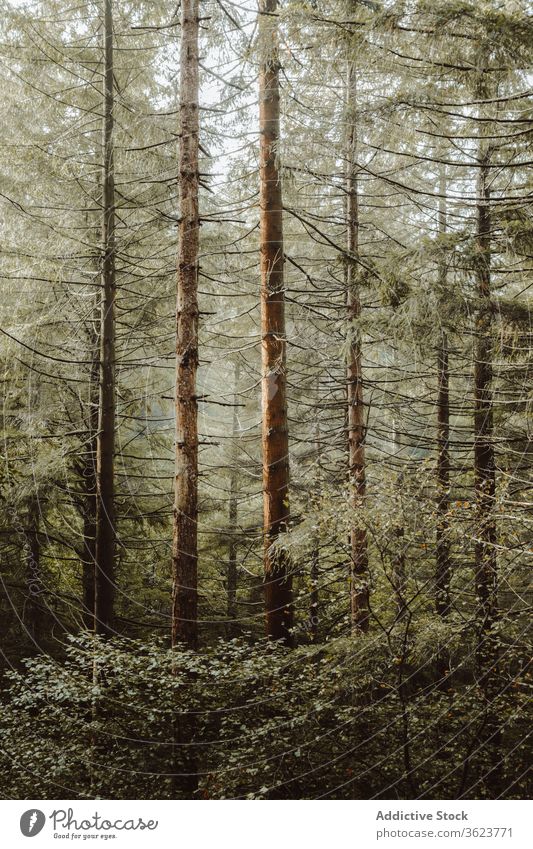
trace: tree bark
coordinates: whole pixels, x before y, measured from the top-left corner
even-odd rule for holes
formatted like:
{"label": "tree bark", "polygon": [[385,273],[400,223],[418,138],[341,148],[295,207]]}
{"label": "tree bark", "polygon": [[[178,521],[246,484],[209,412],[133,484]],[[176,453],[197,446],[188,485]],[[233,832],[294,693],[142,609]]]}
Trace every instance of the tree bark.
{"label": "tree bark", "polygon": [[100,375],[97,450],[97,513],[96,546],[95,617],[95,631],[103,635],[111,635],[113,631],[115,584],[116,520],[115,513],[114,466],[116,414],[115,401],[115,307],[116,287],[115,264],[115,208],[113,118],[114,100],[112,0],[104,0],[104,87],[103,92],[104,108],[103,143],[103,246],[100,349]]}
{"label": "tree bark", "polygon": [[[475,274],[478,305],[474,344],[474,372],[475,394],[474,425],[474,468],[476,505],[475,581],[476,585],[478,638],[477,651],[478,682],[485,700],[484,719],[480,742],[487,755],[486,771],[481,778],[489,797],[497,798],[501,792],[503,772],[501,698],[503,684],[498,665],[499,649],[494,627],[498,614],[497,528],[495,514],[496,482],[495,456],[493,434],[493,393],[492,389],[493,367],[493,310],[491,286],[491,216],[489,183],[491,159],[491,142],[484,137],[491,133],[491,124],[487,123],[480,130],[477,181],[477,212]],[[490,95],[486,82],[486,75],[482,75],[477,95],[486,100]]]}
{"label": "tree bark", "polygon": [[346,106],[348,133],[346,153],[347,231],[347,249],[349,257],[347,268],[347,303],[349,327],[349,342],[347,370],[347,402],[350,502],[353,519],[350,535],[350,585],[352,629],[356,632],[369,630],[368,552],[366,530],[357,519],[357,513],[364,505],[366,490],[365,457],[365,431],[361,339],[358,324],[361,313],[361,307],[357,282],[358,267],[356,261],[359,254],[359,213],[356,157],[357,147],[356,105],[357,101],[356,71],[351,62],[348,67]]}
{"label": "tree bark", "polygon": [[198,301],[199,203],[198,198],[199,182],[198,161],[199,139],[199,66],[198,62],[199,8],[198,0],[182,0],[181,9],[179,181],[180,196],[179,205],[180,212],[176,322],[176,375],[175,398],[176,429],[175,442],[175,486],[172,566],[173,580],[172,607],[172,644],[185,643],[189,648],[196,649],[198,645],[197,537],[198,503],[198,426],[196,380],[198,363]]}
{"label": "tree bark", "polygon": [[490,661],[489,635],[497,613],[497,581],[496,524],[494,510],[496,484],[493,435],[492,358],[491,246],[491,225],[489,180],[490,149],[483,142],[480,146],[480,153],[477,186],[477,221],[476,240],[477,252],[475,268],[477,295],[479,306],[476,319],[474,377],[475,389],[474,436],[474,461],[476,504],[476,523],[475,572],[480,630],[480,656],[482,665]]}
{"label": "tree bark", "polygon": [[277,545],[289,522],[289,470],[286,383],[286,346],[282,194],[279,159],[280,111],[277,0],[259,0],[259,29],[262,54],[259,75],[261,291],[262,353],[262,431],[264,530],[264,578],[267,637],[292,645],[293,605],[290,565],[287,553]]}
{"label": "tree bark", "polygon": [[90,435],[90,440],[82,471],[82,476],[85,493],[83,509],[83,538],[82,561],[83,601],[83,616],[85,627],[89,630],[93,630],[95,621],[95,576],[97,515],[96,476],[95,462],[96,456],[97,426]]}
{"label": "tree bark", "polygon": [[97,456],[99,401],[99,372],[100,366],[99,335],[96,329],[99,313],[99,297],[95,307],[95,320],[90,325],[88,331],[89,355],[92,360],[89,378],[89,393],[85,450],[81,459],[80,474],[83,486],[83,495],[81,505],[81,510],[83,521],[83,534],[81,555],[83,602],[82,610],[84,625],[87,630],[93,630],[95,623],[96,536],[97,530],[97,472],[96,468]]}
{"label": "tree bark", "polygon": [[[181,643],[191,650],[198,649],[198,407],[196,386],[198,363],[198,326],[199,200],[199,0],[181,0],[179,180],[179,240],[177,264],[175,411],[175,468],[173,522],[171,643],[174,649]],[[196,734],[195,716],[181,716],[177,703],[173,729],[173,790],[178,797],[191,798],[198,786],[197,754],[192,744]]]}
{"label": "tree bark", "polygon": [[311,555],[310,576],[310,583],[309,628],[310,641],[314,644],[318,643],[319,631],[319,600],[320,555],[319,546],[319,535],[317,530],[314,537]]}
{"label": "tree bark", "polygon": [[240,374],[240,363],[238,359],[235,363],[233,404],[231,465],[229,487],[229,499],[228,520],[229,528],[228,551],[227,590],[227,600],[228,636],[237,633],[237,565],[238,543],[236,533],[238,518],[238,486],[239,478],[237,465],[238,455],[236,444],[238,429],[238,394]]}
{"label": "tree bark", "polygon": [[[319,600],[320,560],[320,530],[318,520],[321,499],[322,483],[321,444],[320,422],[317,417],[315,429],[316,472],[314,502],[313,506],[317,515],[316,529],[313,531],[310,564],[309,629],[310,641],[314,644],[318,643],[319,631]],[[318,402],[320,398],[320,378],[317,379],[316,396]]]}
{"label": "tree bark", "polygon": [[[407,581],[405,545],[405,529],[403,521],[404,513],[402,502],[402,494],[404,474],[402,469],[397,473],[395,486],[397,491],[397,513],[394,524],[394,534],[392,564],[392,583],[394,591],[396,604],[396,620],[402,620],[408,612],[407,593]],[[393,419],[393,440],[395,461],[403,462],[401,447],[398,437],[396,420]]]}
{"label": "tree bark", "polygon": [[25,532],[26,544],[26,564],[28,593],[27,604],[27,613],[24,618],[29,636],[37,649],[42,648],[43,630],[43,593],[44,589],[42,577],[40,554],[41,550],[39,534],[40,507],[38,493],[31,496],[28,508],[28,525]]}
{"label": "tree bark", "polygon": [[[450,476],[449,441],[450,437],[449,424],[450,411],[449,406],[449,363],[448,340],[445,329],[441,329],[441,337],[438,353],[437,445],[437,514],[436,547],[435,607],[438,616],[445,617],[449,611],[451,569],[448,514],[449,508]],[[438,230],[440,237],[446,233],[446,185],[445,166],[441,166],[439,186],[439,203]],[[445,261],[439,266],[439,284],[441,297],[445,298],[447,273]]]}

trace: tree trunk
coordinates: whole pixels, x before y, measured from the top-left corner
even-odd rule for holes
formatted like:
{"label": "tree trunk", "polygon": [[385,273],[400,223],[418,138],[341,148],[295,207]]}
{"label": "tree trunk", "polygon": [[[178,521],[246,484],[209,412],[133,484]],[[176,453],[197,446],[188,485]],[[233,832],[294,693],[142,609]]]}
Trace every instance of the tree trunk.
{"label": "tree trunk", "polygon": [[198,165],[199,133],[199,68],[198,61],[199,9],[198,0],[182,0],[181,10],[179,179],[180,207],[176,326],[176,376],[175,399],[176,428],[175,443],[175,489],[172,566],[173,571],[172,626],[172,645],[182,642],[194,650],[198,646],[197,537],[198,470],[198,426],[196,380],[198,361],[198,296],[197,289],[199,244]]}
{"label": "tree trunk", "polygon": [[113,631],[115,584],[115,556],[116,544],[114,472],[115,426],[116,417],[115,402],[115,300],[116,290],[115,267],[115,209],[113,120],[114,94],[113,59],[113,25],[111,0],[104,0],[104,93],[103,160],[103,244],[100,355],[99,411],[97,445],[97,507],[96,554],[95,631],[103,635],[111,635]]}
{"label": "tree trunk", "polygon": [[310,585],[309,626],[310,641],[314,644],[318,643],[319,629],[319,591],[320,561],[319,534],[317,530],[314,536],[311,555],[310,576]]}
{"label": "tree trunk", "polygon": [[90,442],[83,466],[82,475],[85,492],[83,511],[83,539],[82,562],[83,600],[83,616],[85,627],[89,630],[93,630],[95,622],[95,574],[96,552],[97,509],[95,464],[96,450],[96,430],[90,435]]}
{"label": "tree trunk", "polygon": [[[450,475],[449,444],[450,435],[449,428],[449,364],[448,341],[446,331],[441,328],[441,339],[438,351],[438,390],[437,413],[437,508],[435,606],[437,614],[443,617],[449,613],[451,568],[448,513],[449,507]],[[439,186],[439,207],[438,226],[439,236],[446,234],[446,187],[445,166],[441,166],[441,172]],[[439,284],[441,298],[445,299],[447,271],[445,261],[439,266]]]}
{"label": "tree trunk", "polygon": [[[91,324],[89,330],[90,357],[92,361],[89,382],[89,396],[87,426],[87,442],[82,459],[81,474],[84,495],[82,504],[83,528],[83,539],[81,557],[82,564],[83,616],[84,624],[87,630],[93,630],[95,623],[95,581],[97,514],[97,481],[96,466],[98,434],[99,394],[99,336],[95,325]],[[99,314],[99,305],[95,304],[95,312]]]}
{"label": "tree trunk", "polygon": [[475,387],[474,436],[474,460],[476,503],[476,535],[475,558],[476,588],[480,629],[480,656],[483,667],[490,658],[489,636],[497,611],[497,585],[496,524],[494,513],[495,489],[495,467],[493,435],[492,364],[492,319],[490,255],[491,245],[491,228],[490,197],[488,185],[490,154],[489,148],[482,144],[480,151],[480,164],[477,182],[477,227],[476,236],[477,252],[475,268],[478,301],[479,305],[476,322],[474,375]]}
{"label": "tree trunk", "polygon": [[361,313],[361,308],[357,282],[358,267],[356,263],[359,252],[359,217],[356,155],[357,147],[356,107],[357,99],[356,76],[354,65],[350,63],[348,69],[346,109],[348,132],[346,155],[347,229],[347,249],[349,257],[347,268],[347,301],[349,328],[349,345],[347,369],[347,405],[349,460],[349,473],[351,508],[354,520],[350,533],[350,583],[352,627],[354,631],[368,631],[369,623],[368,556],[366,530],[357,519],[357,513],[364,505],[366,488],[365,465],[365,432],[361,340],[358,324]]}
{"label": "tree trunk", "polygon": [[[394,554],[393,563],[392,576],[396,600],[396,615],[398,620],[402,619],[408,611],[407,598],[406,599],[407,587],[407,582],[405,556],[405,530],[403,525],[397,524],[394,530],[394,533],[396,538],[395,545],[396,550]],[[398,482],[398,486],[401,486],[401,476]]]}
{"label": "tree trunk", "polygon": [[[198,410],[196,385],[198,362],[198,306],[199,220],[199,0],[181,0],[180,80],[179,191],[179,241],[177,267],[175,410],[175,468],[173,520],[171,641],[174,648],[181,644],[195,651],[198,646],[198,587],[197,582],[198,538]],[[195,716],[180,716],[177,703],[173,731],[173,791],[179,797],[190,798],[198,788],[198,772],[196,752],[192,746],[196,732]]]}
{"label": "tree trunk", "polygon": [[262,426],[264,537],[264,578],[267,637],[291,644],[293,619],[292,582],[288,555],[277,544],[289,521],[289,470],[286,383],[286,347],[282,195],[279,161],[279,137],[280,129],[277,0],[259,0],[259,29],[262,54],[259,74],[261,291],[262,353]]}
{"label": "tree trunk", "polygon": [[[318,520],[321,506],[322,484],[321,441],[320,421],[317,416],[315,428],[315,444],[316,466],[314,502],[313,507],[317,515],[316,527],[313,532],[310,562],[309,632],[310,640],[314,645],[318,642],[319,634],[319,599],[320,561],[320,528]],[[317,404],[320,398],[320,378],[317,376],[316,394]]]}
{"label": "tree trunk", "polygon": [[[392,566],[392,582],[396,603],[396,620],[402,620],[408,612],[407,595],[407,581],[405,547],[405,530],[403,521],[404,513],[402,503],[402,494],[404,473],[402,469],[396,476],[397,504],[395,508],[397,514],[394,523],[394,532]],[[398,438],[396,420],[393,420],[393,440],[395,460],[402,462],[401,447]]]}
{"label": "tree trunk", "polygon": [[[477,214],[475,271],[478,308],[476,319],[474,361],[475,400],[474,421],[474,469],[476,500],[475,578],[477,603],[478,637],[477,653],[478,681],[485,699],[484,719],[480,742],[487,755],[487,763],[482,782],[489,796],[497,799],[502,789],[503,760],[501,747],[502,741],[501,692],[504,685],[498,667],[499,648],[493,626],[498,615],[497,532],[495,513],[496,479],[493,427],[492,361],[493,353],[493,308],[491,296],[491,219],[489,183],[491,156],[491,144],[483,135],[491,133],[491,124],[482,127],[479,148],[477,186]],[[477,92],[480,98],[488,99],[489,95],[484,77]]]}
{"label": "tree trunk", "polygon": [[228,551],[227,590],[227,600],[228,636],[237,633],[237,608],[236,604],[237,592],[237,563],[238,545],[236,533],[238,518],[238,484],[239,478],[237,465],[238,455],[236,444],[238,429],[238,394],[240,374],[240,363],[238,359],[235,364],[234,383],[232,432],[231,471],[230,469],[228,522],[229,528]]}
{"label": "tree trunk", "polygon": [[27,613],[24,619],[26,628],[30,638],[38,650],[42,647],[43,629],[43,586],[40,557],[39,525],[40,511],[39,496],[36,494],[31,497],[28,509],[28,525],[25,532],[26,546],[26,565],[28,594],[27,603]]}

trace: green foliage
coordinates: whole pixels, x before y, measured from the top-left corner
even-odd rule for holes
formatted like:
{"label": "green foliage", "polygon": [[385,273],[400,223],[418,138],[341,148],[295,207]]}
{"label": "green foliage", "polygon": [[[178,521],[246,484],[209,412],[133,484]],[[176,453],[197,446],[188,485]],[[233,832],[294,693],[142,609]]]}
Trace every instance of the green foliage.
{"label": "green foliage", "polygon": [[[217,643],[208,653],[173,652],[156,642],[99,641],[87,636],[69,640],[62,663],[45,656],[25,661],[23,671],[8,673],[0,723],[3,746],[4,795],[20,798],[66,796],[70,798],[173,798],[180,795],[170,774],[186,772],[193,752],[199,779],[198,798],[352,798],[424,796],[446,798],[493,795],[498,787],[510,787],[509,798],[520,797],[524,787],[509,780],[525,769],[527,754],[522,740],[526,725],[525,711],[531,678],[523,671],[525,657],[507,642],[499,668],[499,690],[489,703],[473,672],[474,638],[455,621],[448,624],[428,619],[415,631],[407,625],[383,636],[338,639],[323,647],[302,648],[293,653],[261,643],[251,647],[237,640]],[[493,782],[483,780],[490,759],[513,750],[513,759],[504,759]],[[497,743],[480,748],[485,725],[496,720],[502,731]],[[184,742],[176,730],[195,717],[194,737]],[[443,660],[447,671],[440,677]]]}

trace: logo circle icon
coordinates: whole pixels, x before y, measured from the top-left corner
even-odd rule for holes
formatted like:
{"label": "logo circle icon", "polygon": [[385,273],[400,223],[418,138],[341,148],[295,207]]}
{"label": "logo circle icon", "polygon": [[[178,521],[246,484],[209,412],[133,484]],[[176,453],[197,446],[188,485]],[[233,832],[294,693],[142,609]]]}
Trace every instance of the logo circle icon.
{"label": "logo circle icon", "polygon": [[27,837],[33,837],[40,833],[44,826],[46,821],[45,813],[37,809],[29,809],[23,813],[20,819],[20,829],[23,835]]}

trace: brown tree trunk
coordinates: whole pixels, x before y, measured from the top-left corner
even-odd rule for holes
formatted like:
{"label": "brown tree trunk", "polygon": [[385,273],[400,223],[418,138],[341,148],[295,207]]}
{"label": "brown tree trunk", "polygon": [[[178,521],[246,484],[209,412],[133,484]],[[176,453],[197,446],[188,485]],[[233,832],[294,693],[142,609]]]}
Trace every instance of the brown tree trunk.
{"label": "brown tree trunk", "polygon": [[259,29],[262,54],[259,74],[261,291],[262,353],[262,426],[264,537],[264,578],[267,636],[291,645],[293,617],[292,582],[289,559],[285,551],[276,545],[287,526],[289,519],[289,470],[286,383],[286,347],[282,194],[279,161],[280,110],[279,103],[279,53],[278,49],[277,0],[259,0]]}
{"label": "brown tree trunk", "polygon": [[115,267],[115,212],[113,116],[114,99],[112,0],[104,0],[104,92],[103,164],[103,241],[100,358],[99,412],[97,444],[97,513],[96,546],[95,617],[95,631],[103,635],[112,635],[113,629],[115,586],[115,558],[116,542],[114,478],[115,422],[115,300],[116,290]]}
{"label": "brown tree trunk", "polygon": [[[197,582],[198,550],[198,408],[196,384],[198,363],[198,315],[199,215],[199,0],[181,0],[179,182],[179,242],[177,264],[175,414],[175,468],[173,522],[171,643],[174,648],[181,644],[194,651],[198,646],[198,587]],[[190,798],[198,788],[197,755],[192,745],[196,732],[195,716],[181,716],[177,704],[173,732],[173,790],[178,797]]]}
{"label": "brown tree trunk", "polygon": [[[446,332],[442,328],[438,356],[437,442],[437,513],[436,546],[435,606],[437,614],[443,617],[449,613],[451,569],[448,514],[449,506],[450,476],[449,443],[450,434],[449,429],[449,362],[448,341]],[[438,231],[441,236],[446,233],[446,189],[445,166],[441,166],[441,173],[439,185],[439,204]],[[445,298],[447,272],[445,263],[441,263],[439,270],[440,297]]]}
{"label": "brown tree trunk", "polygon": [[198,427],[196,381],[198,362],[198,296],[197,289],[199,244],[198,165],[199,133],[199,67],[198,63],[199,7],[198,0],[182,0],[181,9],[180,79],[179,204],[180,213],[176,321],[176,376],[175,399],[176,430],[175,439],[175,470],[172,568],[173,582],[172,605],[172,644],[183,643],[194,650],[198,644],[197,540],[198,466]]}
{"label": "brown tree trunk", "polygon": [[350,63],[348,69],[346,108],[348,132],[346,155],[347,229],[347,249],[349,257],[347,268],[347,301],[349,328],[349,343],[347,370],[347,405],[349,460],[349,472],[351,507],[354,519],[350,534],[350,573],[351,619],[353,631],[368,631],[369,621],[368,556],[366,530],[357,519],[357,513],[364,505],[366,489],[365,462],[365,424],[363,398],[363,385],[361,339],[358,324],[361,313],[361,308],[357,282],[358,267],[356,261],[359,254],[359,218],[356,156],[357,146],[356,107],[357,99],[356,76],[354,65]]}

